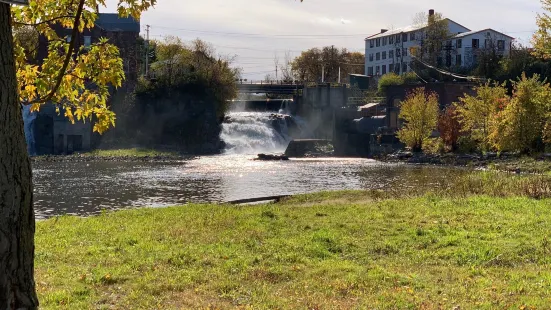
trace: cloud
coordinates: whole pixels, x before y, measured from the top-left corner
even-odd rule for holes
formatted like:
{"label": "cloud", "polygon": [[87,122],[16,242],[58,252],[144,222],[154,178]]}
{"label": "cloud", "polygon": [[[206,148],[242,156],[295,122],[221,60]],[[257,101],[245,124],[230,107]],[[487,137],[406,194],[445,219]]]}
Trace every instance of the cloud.
{"label": "cloud", "polygon": [[[205,0],[201,1],[159,0],[155,8],[143,14],[141,22],[143,26],[150,23],[152,35],[178,35],[184,40],[191,40],[199,37],[213,44],[221,53],[239,55],[239,61],[252,72],[272,69],[274,54],[284,55],[285,51],[292,51],[293,56],[308,48],[334,45],[356,51],[364,50],[364,37],[378,32],[383,28],[389,29],[411,25],[416,13],[433,9],[447,17],[473,30],[491,28],[528,40],[535,29],[535,18],[541,7],[539,1],[513,0],[470,0],[454,1],[420,0],[416,1],[402,0],[371,1],[361,0],[307,0],[303,2],[292,0]],[[117,0],[107,0],[109,11],[115,11]],[[263,36],[227,35],[227,33],[261,34]],[[302,35],[295,38],[281,35],[295,35]],[[204,32],[188,31],[199,30]]]}
{"label": "cloud", "polygon": [[336,18],[332,19],[327,17],[318,17],[312,21],[312,23],[317,24],[333,26],[350,24],[352,23],[352,21],[347,19],[341,18]]}

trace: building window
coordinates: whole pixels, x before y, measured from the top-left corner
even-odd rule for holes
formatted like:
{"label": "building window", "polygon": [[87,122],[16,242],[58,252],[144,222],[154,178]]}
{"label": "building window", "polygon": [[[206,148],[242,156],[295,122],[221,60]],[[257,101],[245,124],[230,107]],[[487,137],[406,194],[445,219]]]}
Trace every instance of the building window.
{"label": "building window", "polygon": [[394,57],[394,51],[392,50],[391,49],[388,53],[388,55],[389,59],[393,59]]}
{"label": "building window", "polygon": [[383,43],[382,44],[383,46],[387,45],[388,39],[388,37],[384,37],[382,40]]}
{"label": "building window", "polygon": [[485,48],[491,48],[492,46],[492,41],[489,39],[485,39]]}
{"label": "building window", "polygon": [[499,52],[500,51],[504,51],[505,49],[505,41],[503,40],[498,40],[497,43]]}
{"label": "building window", "polygon": [[370,48],[374,48],[375,46],[375,42],[372,38],[372,40],[369,40],[370,46]]}
{"label": "building window", "polygon": [[456,42],[456,48],[462,48],[462,39],[457,39]]}
{"label": "building window", "polygon": [[394,64],[389,64],[389,72],[394,72]]}
{"label": "building window", "polygon": [[401,57],[400,49],[396,49],[396,57]]}
{"label": "building window", "polygon": [[378,53],[380,52],[376,53],[376,60],[379,61],[380,59],[380,53]]}
{"label": "building window", "polygon": [[396,43],[400,43],[400,41],[401,35],[399,34],[397,34],[395,38],[396,38]]}
{"label": "building window", "polygon": [[404,62],[402,65],[402,73],[406,73],[408,71],[408,67],[407,63]]}
{"label": "building window", "polygon": [[407,42],[408,40],[408,35],[407,33],[403,33],[402,36],[402,42]]}
{"label": "building window", "polygon": [[411,32],[410,35],[410,41],[414,41],[416,39],[416,35],[415,32]]}
{"label": "building window", "polygon": [[369,61],[372,62],[373,62],[374,58],[374,54],[372,52],[369,56]]}
{"label": "building window", "polygon": [[373,67],[368,67],[368,74],[366,75],[371,75],[372,77],[373,73]]}
{"label": "building window", "polygon": [[474,49],[478,49],[479,47],[479,39],[472,39],[472,48]]}
{"label": "building window", "polygon": [[456,55],[456,63],[455,63],[458,67],[462,66],[462,55],[458,54],[460,55]]}
{"label": "building window", "polygon": [[84,46],[85,48],[89,48],[90,47],[92,43],[91,40],[91,36],[84,36]]}
{"label": "building window", "polygon": [[387,73],[387,67],[388,66],[384,65],[382,67],[382,73],[383,75]]}
{"label": "building window", "polygon": [[385,60],[386,60],[387,56],[387,52],[385,51],[383,51],[382,54],[382,59]]}
{"label": "building window", "polygon": [[394,44],[394,36],[392,35],[390,36],[389,37],[389,44]]}
{"label": "building window", "polygon": [[376,66],[376,75],[380,75],[380,66]]}
{"label": "building window", "polygon": [[380,47],[381,41],[380,37],[379,39],[378,37],[376,40],[376,47]]}
{"label": "building window", "polygon": [[408,48],[403,48],[402,55],[403,57],[407,57],[408,56],[407,49]]}

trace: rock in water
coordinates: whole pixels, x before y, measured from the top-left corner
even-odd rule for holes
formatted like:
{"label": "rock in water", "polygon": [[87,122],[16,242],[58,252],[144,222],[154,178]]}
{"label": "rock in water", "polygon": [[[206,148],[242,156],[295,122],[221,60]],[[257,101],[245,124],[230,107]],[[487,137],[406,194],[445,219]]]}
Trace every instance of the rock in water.
{"label": "rock in water", "polygon": [[295,140],[292,140],[286,150],[285,155],[289,157],[295,157],[299,158],[304,157],[330,157],[334,155],[334,148],[332,143],[330,140],[312,139],[299,139]]}
{"label": "rock in water", "polygon": [[287,156],[283,155],[262,154],[258,154],[257,156],[259,156],[254,160],[261,160],[265,161],[276,160],[289,160],[289,158]]}

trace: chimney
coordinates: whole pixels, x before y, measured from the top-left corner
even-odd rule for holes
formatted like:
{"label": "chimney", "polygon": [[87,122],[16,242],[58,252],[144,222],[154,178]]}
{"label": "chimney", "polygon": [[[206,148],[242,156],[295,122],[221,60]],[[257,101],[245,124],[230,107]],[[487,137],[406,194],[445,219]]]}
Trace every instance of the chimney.
{"label": "chimney", "polygon": [[380,31],[381,34],[386,32],[389,30],[387,29],[381,29],[381,33]]}
{"label": "chimney", "polygon": [[430,9],[429,12],[429,16],[434,16],[435,14],[435,10],[434,9]]}

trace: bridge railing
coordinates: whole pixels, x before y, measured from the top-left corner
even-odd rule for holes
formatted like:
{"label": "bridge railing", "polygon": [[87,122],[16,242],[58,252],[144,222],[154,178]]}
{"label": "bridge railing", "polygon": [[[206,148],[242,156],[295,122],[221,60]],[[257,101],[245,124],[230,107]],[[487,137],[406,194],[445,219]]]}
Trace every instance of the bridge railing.
{"label": "bridge railing", "polygon": [[323,83],[319,82],[298,81],[298,80],[293,81],[279,80],[268,80],[270,81],[262,80],[248,80],[246,79],[242,80],[240,79],[236,81],[238,85],[280,85],[284,86],[295,85],[305,86],[310,88],[317,87],[326,87],[328,86],[333,88],[344,87],[350,88],[350,84],[342,83],[331,82],[327,82]]}

